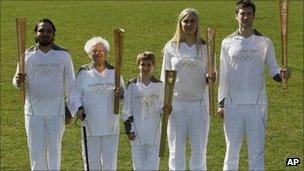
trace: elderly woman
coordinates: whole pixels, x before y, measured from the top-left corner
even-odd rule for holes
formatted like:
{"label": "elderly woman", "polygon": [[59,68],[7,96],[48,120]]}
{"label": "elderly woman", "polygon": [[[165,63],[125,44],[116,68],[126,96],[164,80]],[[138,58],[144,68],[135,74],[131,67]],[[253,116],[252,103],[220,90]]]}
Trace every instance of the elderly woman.
{"label": "elderly woman", "polygon": [[[121,83],[122,87],[114,87],[114,67],[107,63],[106,58],[110,49],[108,41],[100,37],[94,37],[86,42],[84,49],[92,60],[92,62],[86,65],[82,66],[78,72],[75,83],[74,89],[72,90],[70,102],[71,106],[77,111],[76,116],[82,120],[86,128],[88,161],[90,170],[116,170],[117,155],[119,136],[119,115],[115,115],[113,110],[114,100],[114,96],[123,98],[124,83],[121,77]],[[85,150],[85,148],[83,144],[83,155]],[[86,161],[86,157],[84,154],[84,161]],[[83,162],[86,168],[87,163]]]}
{"label": "elderly woman", "polygon": [[206,160],[207,138],[208,140],[209,122],[208,97],[207,79],[209,76],[213,82],[215,79],[215,73],[207,73],[207,59],[205,42],[200,35],[200,28],[198,12],[194,9],[187,8],[181,12],[178,18],[177,26],[175,34],[171,40],[165,45],[162,70],[161,80],[164,81],[165,70],[177,70],[177,76],[173,96],[173,113],[169,116],[168,127],[168,136],[170,157],[169,158],[169,170],[186,170],[185,155],[184,153],[186,140],[189,136],[191,147],[190,170],[207,170]]}

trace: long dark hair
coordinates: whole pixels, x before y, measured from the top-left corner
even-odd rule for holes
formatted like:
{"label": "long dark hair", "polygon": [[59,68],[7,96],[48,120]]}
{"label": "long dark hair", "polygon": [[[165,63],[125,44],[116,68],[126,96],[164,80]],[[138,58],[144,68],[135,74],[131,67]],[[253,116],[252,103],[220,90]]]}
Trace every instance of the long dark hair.
{"label": "long dark hair", "polygon": [[[36,35],[37,32],[39,23],[49,23],[52,27],[54,32],[53,39],[54,42],[55,38],[54,40],[56,29],[54,24],[51,20],[47,18],[44,18],[40,20],[40,22],[39,20],[35,26],[34,31]],[[38,43],[37,37],[35,35],[35,42]]]}
{"label": "long dark hair", "polygon": [[38,24],[42,22],[45,23],[49,23],[53,28],[55,34],[56,30],[55,26],[51,20],[47,18],[44,18],[39,21],[37,23],[34,29],[35,34],[36,33],[38,29]]}

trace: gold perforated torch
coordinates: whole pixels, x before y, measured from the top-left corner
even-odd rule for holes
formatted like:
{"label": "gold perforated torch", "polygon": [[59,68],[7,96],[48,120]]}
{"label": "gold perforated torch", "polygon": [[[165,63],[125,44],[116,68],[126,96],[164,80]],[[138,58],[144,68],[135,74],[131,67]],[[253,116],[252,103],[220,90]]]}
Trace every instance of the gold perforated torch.
{"label": "gold perforated torch", "polygon": [[[208,69],[208,73],[214,73],[215,71],[215,35],[215,30],[212,28],[207,27],[206,30],[206,34],[207,42],[206,40],[207,53]],[[215,96],[214,85],[213,81],[210,79],[208,79],[208,83],[209,99],[209,106],[210,114],[214,114],[215,108],[214,100]]]}
{"label": "gold perforated torch", "polygon": [[[282,57],[282,67],[283,69],[287,69],[288,61],[288,57],[287,53],[288,49],[287,50],[288,34],[288,1],[286,0],[280,0],[279,3],[280,9],[279,7],[280,13],[280,23],[281,39]],[[284,89],[286,90],[288,86],[287,85],[287,79],[282,79],[283,90]]]}
{"label": "gold perforated torch", "polygon": [[[17,36],[18,54],[18,61],[19,73],[25,74],[25,52],[26,34],[26,29],[27,19],[25,18],[16,18],[16,26]],[[23,82],[21,82],[19,86],[20,98],[21,101],[24,106],[25,100],[25,83]]]}
{"label": "gold perforated torch", "polygon": [[[165,82],[164,101],[164,106],[171,106],[172,102],[173,93],[176,76],[177,72],[173,70],[166,70],[165,73]],[[161,136],[159,153],[159,157],[163,157],[166,145],[167,135],[167,130],[168,118],[170,113],[166,113],[170,111],[168,111],[164,109],[163,111],[161,123]]]}
{"label": "gold perforated torch", "polygon": [[[120,28],[114,30],[114,48],[115,66],[115,86],[116,88],[120,87],[121,68],[122,62],[123,43],[124,39],[124,30]],[[119,97],[115,97],[114,102],[114,114],[119,114]]]}

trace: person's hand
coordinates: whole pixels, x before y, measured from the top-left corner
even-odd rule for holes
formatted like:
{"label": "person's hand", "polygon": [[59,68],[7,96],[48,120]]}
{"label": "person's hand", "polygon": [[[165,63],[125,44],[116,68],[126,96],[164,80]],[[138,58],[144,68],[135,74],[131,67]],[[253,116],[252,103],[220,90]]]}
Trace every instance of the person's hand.
{"label": "person's hand", "polygon": [[135,136],[134,132],[130,132],[132,133],[127,134],[129,140],[134,140],[135,138]]}
{"label": "person's hand", "polygon": [[162,111],[163,109],[163,113],[171,114],[172,110],[173,110],[172,105],[165,105],[164,107],[163,105]]}
{"label": "person's hand", "polygon": [[286,69],[280,68],[280,75],[281,79],[286,79],[286,80],[290,78],[291,74],[291,71],[288,69]]}
{"label": "person's hand", "polygon": [[65,124],[67,125],[72,122],[73,117],[69,116],[67,117],[65,117]]}
{"label": "person's hand", "polygon": [[71,123],[73,117],[71,116],[66,116],[65,119],[65,123],[66,125],[70,123]]}
{"label": "person's hand", "polygon": [[76,117],[83,121],[84,120],[86,116],[85,111],[83,108],[81,108],[77,111],[76,116]]}
{"label": "person's hand", "polygon": [[67,106],[66,104],[65,109],[65,123],[66,125],[70,123],[71,122],[73,118],[68,107]]}
{"label": "person's hand", "polygon": [[16,81],[18,88],[20,85],[20,84],[25,82],[25,78],[26,74],[18,73],[16,77]]}
{"label": "person's hand", "polygon": [[221,118],[224,118],[224,108],[218,108],[217,113]]}
{"label": "person's hand", "polygon": [[214,73],[208,73],[207,75],[207,79],[212,81],[214,83],[216,80],[216,72],[212,72]]}
{"label": "person's hand", "polygon": [[112,90],[114,91],[114,96],[119,98],[122,99],[123,99],[123,91],[121,87],[116,87]]}

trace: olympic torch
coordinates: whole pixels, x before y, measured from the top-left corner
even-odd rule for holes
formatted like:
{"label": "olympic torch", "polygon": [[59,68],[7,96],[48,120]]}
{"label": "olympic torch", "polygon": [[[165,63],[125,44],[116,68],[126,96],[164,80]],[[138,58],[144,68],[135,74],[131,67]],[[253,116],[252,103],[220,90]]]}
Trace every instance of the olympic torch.
{"label": "olympic torch", "polygon": [[[280,26],[281,36],[282,58],[282,67],[283,69],[287,69],[288,61],[287,48],[288,34],[288,1],[286,0],[280,0],[279,3],[280,9],[279,7],[280,13]],[[287,90],[287,79],[282,79],[282,81],[283,89]]]}
{"label": "olympic torch", "polygon": [[[27,19],[25,18],[16,18],[16,26],[17,36],[18,54],[18,64],[19,69],[18,73],[26,74],[25,73],[25,61],[24,63],[25,57],[25,52],[26,34],[26,27]],[[23,82],[21,82],[19,88],[20,99],[23,105],[24,105],[25,101],[25,83]]]}
{"label": "olympic torch", "polygon": [[[120,87],[121,67],[122,63],[123,41],[124,39],[124,32],[126,32],[122,29],[119,28],[114,30],[114,48],[115,66],[115,86],[116,88]],[[115,97],[114,102],[114,114],[119,114],[119,97]]]}
{"label": "olympic torch", "polygon": [[[208,73],[214,73],[215,71],[215,30],[212,28],[207,27],[206,30],[206,34],[207,42],[206,40],[207,50],[207,55],[208,69]],[[214,97],[215,96],[214,85],[213,81],[210,79],[208,79],[208,83],[209,99],[209,106],[210,114],[213,114],[215,110]]]}
{"label": "olympic torch", "polygon": [[[165,82],[164,101],[164,106],[171,106],[172,102],[173,91],[176,78],[176,74],[177,72],[173,70],[166,70],[165,73]],[[163,157],[166,144],[167,136],[167,130],[168,118],[170,113],[167,113],[168,111],[164,109],[163,111],[161,125],[161,136],[159,153],[159,157]]]}

